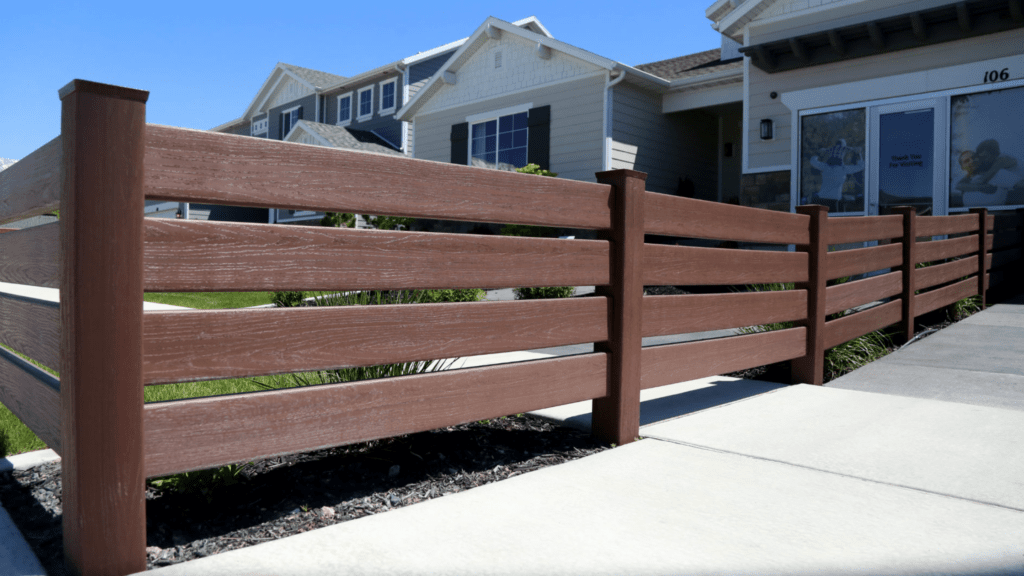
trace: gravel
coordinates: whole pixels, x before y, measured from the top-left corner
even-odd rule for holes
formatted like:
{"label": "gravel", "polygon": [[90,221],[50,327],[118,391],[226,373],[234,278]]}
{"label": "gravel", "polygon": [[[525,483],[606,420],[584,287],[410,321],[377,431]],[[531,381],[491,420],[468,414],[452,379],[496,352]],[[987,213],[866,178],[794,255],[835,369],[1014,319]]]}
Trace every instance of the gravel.
{"label": "gravel", "polygon": [[[147,488],[147,569],[165,566],[281,538],[459,492],[599,452],[608,448],[578,430],[562,427],[524,414],[450,427],[427,432],[325,450],[259,460],[243,465],[236,484],[182,490]],[[62,547],[60,462],[53,462],[29,470],[0,473],[0,499],[50,576],[63,575]]]}

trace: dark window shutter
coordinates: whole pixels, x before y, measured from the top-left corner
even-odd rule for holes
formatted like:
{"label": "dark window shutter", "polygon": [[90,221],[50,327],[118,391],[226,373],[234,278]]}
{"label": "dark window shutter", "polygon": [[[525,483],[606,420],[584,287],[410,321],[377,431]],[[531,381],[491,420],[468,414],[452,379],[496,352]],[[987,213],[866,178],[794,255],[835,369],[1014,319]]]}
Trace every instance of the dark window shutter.
{"label": "dark window shutter", "polygon": [[301,106],[300,105],[297,111],[297,119],[299,120],[303,119],[303,107]]}
{"label": "dark window shutter", "polygon": [[529,128],[528,139],[528,162],[539,165],[541,169],[550,170],[550,105],[529,109],[528,124]]}
{"label": "dark window shutter", "polygon": [[468,123],[451,125],[451,163],[466,165],[468,164]]}

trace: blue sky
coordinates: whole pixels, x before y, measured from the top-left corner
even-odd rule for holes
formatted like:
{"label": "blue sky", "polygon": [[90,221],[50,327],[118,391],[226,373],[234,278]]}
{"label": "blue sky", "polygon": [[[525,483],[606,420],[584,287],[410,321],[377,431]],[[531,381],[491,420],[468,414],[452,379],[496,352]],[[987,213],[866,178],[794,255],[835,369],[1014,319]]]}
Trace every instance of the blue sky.
{"label": "blue sky", "polygon": [[148,122],[205,130],[240,116],[278,61],[347,76],[468,36],[490,15],[512,22],[534,14],[557,39],[606,57],[633,65],[719,47],[720,41],[703,12],[713,1],[679,2],[633,0],[629,2],[591,1],[580,11],[578,2],[526,1],[512,3],[450,2],[217,2],[117,2],[107,1],[79,2],[11,0],[0,11],[0,68],[5,73],[0,88],[0,105],[6,120],[0,133],[0,157],[20,159],[59,134],[60,106],[57,91],[74,77],[151,91],[146,114]]}

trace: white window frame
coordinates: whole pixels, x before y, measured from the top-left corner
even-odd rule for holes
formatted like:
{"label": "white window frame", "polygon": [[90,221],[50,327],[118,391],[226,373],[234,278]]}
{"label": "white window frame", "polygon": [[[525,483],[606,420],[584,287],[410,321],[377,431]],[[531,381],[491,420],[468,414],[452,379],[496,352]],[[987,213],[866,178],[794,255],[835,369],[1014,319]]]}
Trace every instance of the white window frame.
{"label": "white window frame", "polygon": [[[353,93],[352,91],[337,96],[338,119],[336,123],[339,126],[346,126],[351,124],[355,111],[353,104],[354,102]],[[341,102],[346,96],[349,100],[349,114],[347,120],[341,120],[340,116]]]}
{"label": "white window frame", "polygon": [[[396,111],[398,101],[397,78],[391,78],[391,79],[383,81],[379,83],[380,89],[380,105],[379,115],[392,114]],[[384,87],[389,84],[393,85],[393,102],[392,107],[384,108]]]}
{"label": "white window frame", "polygon": [[[282,125],[283,125],[283,119],[286,114],[290,115],[294,112],[301,108],[301,104],[288,109],[283,110],[279,113]],[[297,123],[301,118],[293,121],[290,119],[291,124],[288,131],[286,132],[282,130],[281,136],[282,140],[286,139]]]}
{"label": "white window frame", "polygon": [[258,136],[267,134],[269,130],[269,117],[259,120],[251,119],[251,127],[250,136]]}
{"label": "white window frame", "polygon": [[[473,135],[473,126],[477,124],[488,122],[493,120],[497,122],[503,117],[523,113],[527,113],[534,107],[532,102],[525,104],[519,105],[488,112],[467,116],[466,120],[468,124],[467,145],[467,160],[472,166],[473,158],[472,149]],[[495,135],[496,140],[495,153],[496,160],[495,164],[497,167],[500,152],[497,141],[498,137],[497,131]],[[527,128],[527,150],[529,147],[529,128]]]}
{"label": "white window frame", "polygon": [[[370,84],[370,86],[357,90],[356,107],[356,113],[357,111],[356,121],[362,121],[367,120],[373,117],[373,96],[374,86]],[[362,101],[362,94],[369,91],[370,95],[370,112],[364,115],[363,116],[361,103]]]}

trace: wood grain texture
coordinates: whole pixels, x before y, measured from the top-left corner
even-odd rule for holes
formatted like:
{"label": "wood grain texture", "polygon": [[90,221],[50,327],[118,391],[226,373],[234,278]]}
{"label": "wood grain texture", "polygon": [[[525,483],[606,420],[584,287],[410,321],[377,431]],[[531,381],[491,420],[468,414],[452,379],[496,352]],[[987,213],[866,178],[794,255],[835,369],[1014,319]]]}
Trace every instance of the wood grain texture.
{"label": "wood grain texture", "polygon": [[805,328],[806,349],[804,354],[792,360],[790,375],[791,383],[807,383],[815,385],[822,385],[824,381],[824,324],[827,316],[825,311],[827,303],[826,281],[828,248],[827,240],[828,208],[820,205],[797,206],[797,212],[808,216],[810,238],[807,246],[797,248],[806,254],[808,259],[808,278],[806,282],[795,283],[795,288],[807,291],[807,308],[803,319],[796,324]]}
{"label": "wood grain texture", "polygon": [[606,241],[365,230],[261,224],[244,224],[147,218],[145,224],[145,284],[148,291],[333,290],[435,288],[486,288],[597,285],[609,283],[609,247]]}
{"label": "wood grain texture", "polygon": [[969,232],[976,232],[979,228],[979,222],[977,217],[970,214],[960,214],[962,215],[942,216],[921,216],[917,217],[917,233],[918,237],[928,237],[942,235],[955,234]]}
{"label": "wood grain texture", "polygon": [[60,370],[60,315],[58,303],[2,293],[0,294],[0,343],[5,345],[54,370]]}
{"label": "wood grain texture", "polygon": [[55,222],[22,230],[18,230],[0,235],[0,282],[55,288],[59,288],[59,223]]}
{"label": "wood grain texture", "polygon": [[807,290],[790,290],[775,292],[758,292],[725,294],[656,296],[643,297],[643,337],[725,329],[799,320],[805,318],[807,311]]}
{"label": "wood grain texture", "polygon": [[902,303],[900,298],[883,304],[825,323],[825,348],[829,349],[884,327],[900,322],[902,309]]}
{"label": "wood grain texture", "polygon": [[608,311],[608,337],[606,342],[595,342],[595,352],[605,352],[609,355],[608,394],[592,403],[592,434],[604,442],[621,445],[632,442],[639,436],[642,327],[644,225],[645,221],[645,188],[646,174],[629,170],[614,170],[596,173],[597,180],[612,187],[612,230],[601,233],[610,236],[613,252],[611,263],[611,283],[606,289],[598,288],[598,294],[610,296]]}
{"label": "wood grain texture", "polygon": [[559,179],[356,151],[313,146],[202,131],[149,125],[147,129],[145,196],[150,199],[242,206],[376,214],[483,222],[511,223],[576,228],[602,229],[610,227],[610,186],[565,179]]}
{"label": "wood grain texture", "polygon": [[144,314],[145,384],[241,377],[476,355],[600,341],[608,337],[608,301],[604,298],[594,298],[499,302],[325,307],[245,310],[151,312]]}
{"label": "wood grain texture", "polygon": [[976,277],[971,277],[954,284],[926,292],[916,295],[916,304],[917,314],[924,314],[950,304],[971,296],[977,294],[978,282]]}
{"label": "wood grain texture", "polygon": [[61,322],[61,401],[63,538],[65,562],[70,573],[85,575],[129,574],[146,570],[146,508],[143,463],[142,309],[143,305],[142,263],[143,173],[146,92],[75,80],[62,91],[62,150],[60,218],[61,266],[60,300]]}
{"label": "wood grain texture", "polygon": [[589,354],[576,356],[393,378],[150,404],[145,406],[146,472],[147,478],[270,456],[317,449],[416,432],[602,397],[607,393],[607,355]]}
{"label": "wood grain texture", "polygon": [[893,209],[903,217],[903,235],[900,240],[902,247],[902,262],[900,270],[903,281],[902,289],[899,295],[902,306],[900,314],[899,330],[902,337],[902,343],[909,342],[914,337],[916,326],[915,295],[919,280],[914,262],[918,244],[917,239],[918,235],[917,228],[918,220],[915,207],[903,206]]}
{"label": "wood grain texture", "polygon": [[801,357],[806,353],[806,327],[799,327],[779,331],[643,348],[642,354],[643,364],[642,388],[647,389],[730,372]]}
{"label": "wood grain texture", "polygon": [[672,236],[764,243],[793,244],[804,244],[808,241],[807,218],[798,214],[770,211],[674,196],[647,191],[645,195],[645,233]]}
{"label": "wood grain texture", "polygon": [[827,299],[826,314],[830,315],[888,297],[898,295],[902,292],[903,276],[902,272],[897,270],[889,273],[827,287]]}
{"label": "wood grain texture", "polygon": [[25,361],[7,350],[0,348],[0,403],[7,408],[37,435],[50,448],[59,454],[63,454],[61,438],[60,399],[60,385],[58,380],[49,374]]}
{"label": "wood grain texture", "polygon": [[62,157],[61,137],[58,136],[7,169],[0,172],[0,224],[6,223],[46,213],[58,208],[60,197],[60,172]]}
{"label": "wood grain texture", "polygon": [[644,249],[644,285],[721,285],[787,282],[801,282],[807,279],[807,254],[800,252],[780,252],[645,244]]}
{"label": "wood grain texture", "polygon": [[915,270],[917,278],[915,287],[919,290],[923,290],[961,278],[978,272],[978,258],[964,258],[954,261],[930,266]]}
{"label": "wood grain texture", "polygon": [[978,246],[978,239],[973,235],[969,236],[952,239],[926,242],[917,242],[915,248],[915,264],[917,264],[961,256],[977,252]]}
{"label": "wood grain texture", "polygon": [[898,243],[828,253],[826,259],[826,278],[830,280],[898,266],[902,263],[902,245]]}
{"label": "wood grain texture", "polygon": [[903,218],[899,215],[829,218],[826,230],[826,243],[832,245],[899,238],[903,235]]}

